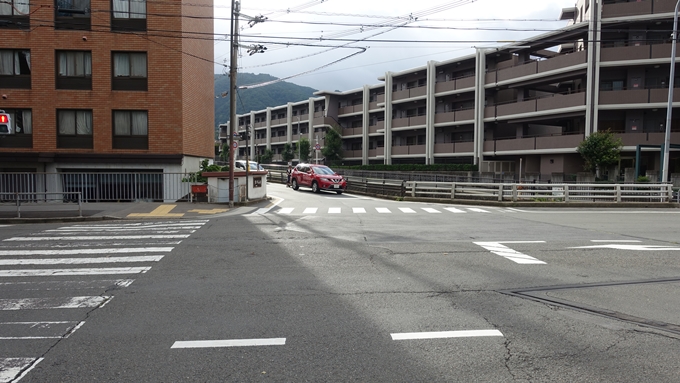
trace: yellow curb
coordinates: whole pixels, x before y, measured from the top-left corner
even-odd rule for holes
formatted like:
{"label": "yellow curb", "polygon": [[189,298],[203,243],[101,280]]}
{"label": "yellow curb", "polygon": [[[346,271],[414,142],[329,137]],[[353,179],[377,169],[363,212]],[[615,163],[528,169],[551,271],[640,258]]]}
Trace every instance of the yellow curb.
{"label": "yellow curb", "polygon": [[155,209],[150,213],[134,213],[128,214],[128,217],[183,217],[185,213],[174,213],[170,214],[169,212],[174,209],[178,205],[161,205]]}

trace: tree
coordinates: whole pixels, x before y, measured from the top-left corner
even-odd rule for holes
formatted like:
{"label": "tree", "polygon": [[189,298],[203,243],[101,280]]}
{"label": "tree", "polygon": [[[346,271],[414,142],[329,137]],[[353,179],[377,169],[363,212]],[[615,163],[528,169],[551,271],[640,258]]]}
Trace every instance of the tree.
{"label": "tree", "polygon": [[260,155],[260,163],[268,164],[271,163],[274,155],[271,149],[266,149],[262,155]]}
{"label": "tree", "polygon": [[289,143],[285,143],[284,146],[282,154],[282,158],[284,162],[289,163],[295,156],[295,154],[291,144]]}
{"label": "tree", "polygon": [[230,148],[228,143],[224,143],[222,146],[222,149],[219,156],[221,161],[229,163],[229,154]]}
{"label": "tree", "polygon": [[611,131],[599,131],[592,134],[578,145],[577,152],[581,155],[585,162],[584,169],[594,173],[599,177],[601,169],[618,163],[620,159],[620,154],[623,144],[620,138],[616,139]]}
{"label": "tree", "polygon": [[340,128],[336,126],[326,131],[324,146],[321,151],[329,165],[337,164],[339,162],[343,159],[342,152],[342,138],[340,132],[339,133]]}
{"label": "tree", "polygon": [[310,158],[311,148],[311,144],[309,140],[305,137],[301,137],[298,143],[299,154],[299,158],[300,162],[308,162]]}

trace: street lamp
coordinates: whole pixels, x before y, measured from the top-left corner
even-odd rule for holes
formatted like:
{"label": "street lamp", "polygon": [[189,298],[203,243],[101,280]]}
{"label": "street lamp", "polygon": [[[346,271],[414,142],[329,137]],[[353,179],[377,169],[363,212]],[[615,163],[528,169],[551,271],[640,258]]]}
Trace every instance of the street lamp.
{"label": "street lamp", "polygon": [[678,12],[680,5],[680,0],[678,0],[675,7],[674,14],[674,23],[672,37],[672,45],[670,70],[669,87],[669,92],[667,110],[666,126],[662,167],[661,171],[662,175],[661,179],[662,183],[668,182],[668,178],[670,147],[671,126],[672,120],[672,110],[674,86],[675,67],[676,59],[676,47],[678,23]]}

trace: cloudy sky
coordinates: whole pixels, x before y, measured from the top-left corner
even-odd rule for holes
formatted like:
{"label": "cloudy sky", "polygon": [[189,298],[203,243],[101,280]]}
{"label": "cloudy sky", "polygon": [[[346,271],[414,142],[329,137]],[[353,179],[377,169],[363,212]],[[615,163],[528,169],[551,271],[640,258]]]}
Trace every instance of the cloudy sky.
{"label": "cloudy sky", "polygon": [[[395,0],[241,0],[241,14],[252,17],[263,15],[269,19],[251,27],[244,21],[240,22],[241,45],[261,44],[267,48],[266,52],[249,55],[246,48],[241,49],[238,66],[240,72],[270,74],[296,84],[323,90],[337,90],[344,91],[359,88],[366,84],[379,84],[378,78],[388,71],[397,72],[425,65],[429,60],[442,61],[474,53],[474,47],[491,47],[504,45],[566,26],[566,22],[558,20],[562,8],[574,7],[576,0],[423,0],[417,1]],[[215,46],[215,62],[227,65],[215,65],[215,73],[228,72],[231,0],[215,0],[215,32],[218,36]]]}

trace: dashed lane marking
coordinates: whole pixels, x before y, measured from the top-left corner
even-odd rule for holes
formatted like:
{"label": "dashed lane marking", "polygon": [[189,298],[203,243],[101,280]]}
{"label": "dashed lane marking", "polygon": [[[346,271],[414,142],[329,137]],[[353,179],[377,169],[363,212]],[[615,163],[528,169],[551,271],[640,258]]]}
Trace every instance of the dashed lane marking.
{"label": "dashed lane marking", "polygon": [[213,340],[191,341],[176,341],[171,347],[172,349],[183,348],[208,348],[231,347],[262,346],[285,345],[286,338],[271,338],[267,339],[247,339],[225,340]]}
{"label": "dashed lane marking", "polygon": [[417,212],[416,211],[410,208],[399,208],[399,210],[400,210],[404,213],[412,214]]}
{"label": "dashed lane marking", "polygon": [[351,208],[353,209],[353,213],[362,214],[366,213],[366,212],[365,208],[361,208],[353,207],[355,208]]}
{"label": "dashed lane marking", "polygon": [[455,331],[433,332],[398,333],[391,334],[392,340],[408,340],[431,339],[456,338],[469,337],[487,337],[498,336],[502,337],[503,335],[499,330],[465,330],[463,331]]}

